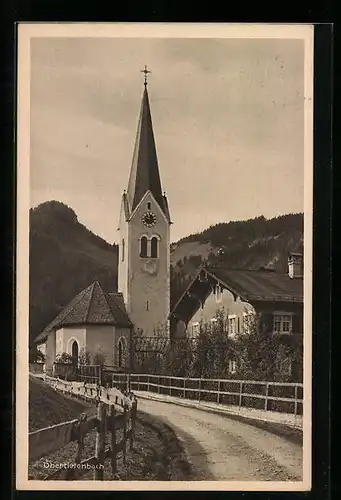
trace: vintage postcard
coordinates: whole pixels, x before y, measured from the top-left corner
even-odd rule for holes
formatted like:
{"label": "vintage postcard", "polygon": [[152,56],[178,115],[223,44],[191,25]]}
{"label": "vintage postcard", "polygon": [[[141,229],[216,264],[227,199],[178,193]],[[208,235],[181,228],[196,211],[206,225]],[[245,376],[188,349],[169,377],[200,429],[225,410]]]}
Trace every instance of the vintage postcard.
{"label": "vintage postcard", "polygon": [[17,192],[17,273],[16,468],[17,490],[227,490],[306,491],[311,489],[312,281],[313,120],[313,25],[227,24],[22,23],[18,25]]}

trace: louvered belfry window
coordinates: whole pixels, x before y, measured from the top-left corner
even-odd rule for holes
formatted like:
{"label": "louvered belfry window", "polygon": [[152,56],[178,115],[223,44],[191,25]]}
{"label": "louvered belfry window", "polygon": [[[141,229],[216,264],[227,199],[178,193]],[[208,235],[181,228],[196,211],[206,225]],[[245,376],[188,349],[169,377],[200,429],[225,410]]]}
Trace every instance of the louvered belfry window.
{"label": "louvered belfry window", "polygon": [[154,236],[151,240],[151,257],[153,258],[157,258],[158,256],[158,239],[155,237]]}
{"label": "louvered belfry window", "polygon": [[148,256],[147,249],[148,245],[148,241],[146,236],[143,236],[140,241],[140,257],[146,258]]}

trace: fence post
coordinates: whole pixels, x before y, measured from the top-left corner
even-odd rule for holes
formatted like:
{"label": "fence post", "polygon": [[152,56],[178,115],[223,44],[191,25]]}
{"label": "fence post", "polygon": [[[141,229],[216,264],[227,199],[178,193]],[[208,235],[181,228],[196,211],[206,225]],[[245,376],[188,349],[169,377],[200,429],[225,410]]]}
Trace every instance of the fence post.
{"label": "fence post", "polygon": [[149,393],[150,389],[150,385],[148,384],[150,384],[149,375],[147,375],[147,389]]}
{"label": "fence post", "polygon": [[170,375],[169,377],[169,394],[171,397],[172,385],[172,379]]}
{"label": "fence post", "polygon": [[241,382],[240,385],[239,401],[239,409],[242,405],[242,401],[243,387],[243,382]]}
{"label": "fence post", "polygon": [[265,403],[264,410],[267,411],[268,409],[268,404],[269,388],[269,383],[266,383],[266,388],[265,399]]}
{"label": "fence post", "polygon": [[115,411],[115,407],[113,403],[111,406],[110,404],[110,408],[111,432],[111,462],[112,475],[113,477],[116,473],[117,464],[116,447],[116,430]]}
{"label": "fence post", "polygon": [[218,385],[217,400],[218,405],[220,402],[220,392],[221,382],[222,381],[218,380]]}
{"label": "fence post", "polygon": [[199,393],[198,396],[198,400],[200,404],[201,398],[201,381],[202,383],[201,378],[200,376],[199,382],[198,393]]}
{"label": "fence post", "polygon": [[95,451],[96,461],[96,467],[94,473],[94,480],[103,480],[103,475],[105,452],[105,443],[106,411],[106,407],[104,403],[99,403],[97,411],[97,416],[99,423],[96,436],[96,447]]}
{"label": "fence post", "polygon": [[158,394],[160,394],[160,376],[158,376]]}
{"label": "fence post", "polygon": [[132,401],[131,417],[131,421],[130,440],[130,451],[133,451],[134,446],[135,428],[136,419],[137,407],[137,401],[134,397]]}
{"label": "fence post", "polygon": [[97,405],[100,405],[100,386],[97,385],[96,392],[96,401]]}
{"label": "fence post", "polygon": [[297,402],[298,396],[298,387],[296,383],[295,385],[294,392],[295,390],[294,399],[295,397],[294,406],[294,414],[295,418],[297,416],[298,406],[298,400]]}
{"label": "fence post", "polygon": [[137,378],[137,389],[139,392],[140,388],[140,375],[138,375]]}
{"label": "fence post", "polygon": [[184,377],[183,386],[183,396],[185,399],[186,395],[186,380]]}
{"label": "fence post", "polygon": [[[77,451],[75,459],[75,464],[80,464],[84,447],[84,425],[87,419],[87,417],[83,412],[80,416],[79,420],[79,424],[78,433],[79,431],[77,442]],[[75,479],[76,477],[76,468],[72,469],[67,469],[65,476],[67,480]]]}
{"label": "fence post", "polygon": [[124,422],[123,427],[123,460],[124,466],[126,463],[126,457],[127,439],[127,413],[127,407],[125,403],[124,407],[123,422]]}

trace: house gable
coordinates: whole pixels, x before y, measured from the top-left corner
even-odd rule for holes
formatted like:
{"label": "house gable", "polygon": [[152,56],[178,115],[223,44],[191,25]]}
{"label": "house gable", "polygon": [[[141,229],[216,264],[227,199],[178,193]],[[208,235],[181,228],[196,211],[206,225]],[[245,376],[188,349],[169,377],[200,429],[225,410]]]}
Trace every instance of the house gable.
{"label": "house gable", "polygon": [[173,336],[184,336],[186,328],[190,335],[194,325],[198,325],[201,321],[208,322],[214,317],[218,309],[223,309],[227,315],[235,315],[235,329],[240,332],[243,327],[243,315],[255,311],[263,314],[268,331],[273,331],[274,322],[273,315],[276,310],[286,311],[293,314],[293,332],[302,334],[303,326],[301,328],[303,304],[303,280],[292,280],[287,275],[263,270],[259,271],[224,269],[220,268],[215,269],[202,267],[187,288],[173,309],[170,316],[171,322],[171,329]]}

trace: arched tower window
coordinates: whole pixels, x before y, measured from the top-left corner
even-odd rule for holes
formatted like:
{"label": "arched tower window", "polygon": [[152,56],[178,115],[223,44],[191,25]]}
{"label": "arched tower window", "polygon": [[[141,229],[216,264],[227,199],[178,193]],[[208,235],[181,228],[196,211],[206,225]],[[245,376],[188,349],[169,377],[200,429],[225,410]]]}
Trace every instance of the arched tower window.
{"label": "arched tower window", "polygon": [[148,245],[148,241],[146,236],[143,236],[140,240],[140,257],[144,257],[144,258],[148,256],[147,249]]}
{"label": "arched tower window", "polygon": [[151,257],[153,258],[157,258],[158,256],[158,238],[154,236],[151,240]]}

